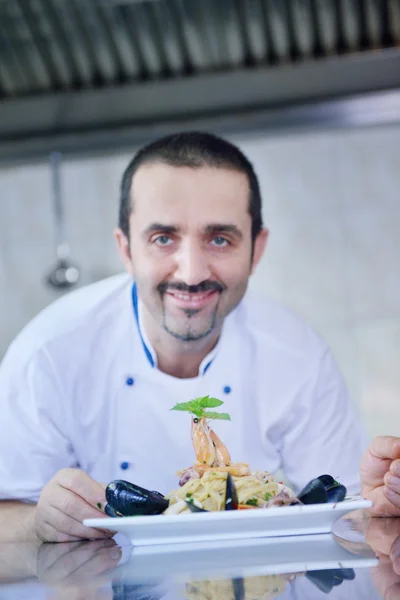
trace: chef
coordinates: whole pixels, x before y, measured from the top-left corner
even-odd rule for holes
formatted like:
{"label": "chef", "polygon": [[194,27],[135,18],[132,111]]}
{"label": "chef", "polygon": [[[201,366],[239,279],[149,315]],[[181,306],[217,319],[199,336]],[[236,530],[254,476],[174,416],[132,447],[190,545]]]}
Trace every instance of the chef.
{"label": "chef", "polygon": [[221,399],[232,420],[215,422],[212,426],[230,450],[233,462],[248,462],[254,470],[282,471],[296,491],[314,476],[330,472],[353,492],[360,490],[359,467],[366,440],[342,378],[325,342],[305,324],[280,306],[247,292],[248,281],[263,255],[269,234],[262,222],[260,189],[252,165],[237,147],[212,135],[192,132],[165,137],[141,149],[131,161],[122,177],[118,230],[114,231],[118,249],[127,272],[66,295],[42,312],[16,337],[0,367],[0,539],[19,539],[33,534],[48,542],[107,536],[111,532],[86,529],[81,520],[102,515],[105,483],[118,477],[164,493],[178,486],[177,472],[193,463],[189,414],[169,410],[177,403],[208,395]]}

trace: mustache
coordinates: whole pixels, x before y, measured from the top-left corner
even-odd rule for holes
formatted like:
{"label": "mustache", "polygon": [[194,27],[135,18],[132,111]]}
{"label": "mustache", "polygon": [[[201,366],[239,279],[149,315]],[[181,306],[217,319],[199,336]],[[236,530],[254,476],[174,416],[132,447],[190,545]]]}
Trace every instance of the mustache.
{"label": "mustache", "polygon": [[185,293],[199,293],[211,291],[223,292],[225,290],[225,286],[221,282],[217,281],[204,281],[200,283],[195,285],[188,285],[183,282],[164,282],[158,286],[158,291],[162,294],[168,291],[179,291]]}

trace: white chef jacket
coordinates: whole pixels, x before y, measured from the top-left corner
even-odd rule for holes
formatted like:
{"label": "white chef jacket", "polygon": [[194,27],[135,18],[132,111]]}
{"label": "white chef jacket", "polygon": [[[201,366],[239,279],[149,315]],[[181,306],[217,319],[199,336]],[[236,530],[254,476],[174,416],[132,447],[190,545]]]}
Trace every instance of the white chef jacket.
{"label": "white chef jacket", "polygon": [[353,494],[359,489],[359,462],[366,443],[359,420],[349,400],[344,382],[325,343],[304,323],[276,304],[248,293],[239,305],[225,320],[221,337],[214,351],[205,358],[196,377],[187,379],[176,378],[160,371],[140,321],[140,308],[135,287],[129,275],[118,275],[70,293],[41,312],[15,339],[0,366],[0,499],[38,500],[42,487],[63,467],[79,467],[104,484],[118,477],[165,494],[178,486],[177,471],[194,463],[194,454],[191,442],[189,413],[170,411],[174,404],[209,394],[224,401],[223,411],[230,413],[231,421],[214,421],[212,426],[229,449],[234,462],[248,462],[253,470],[267,470],[273,473],[281,469],[297,491],[318,474],[329,473],[341,480]]}

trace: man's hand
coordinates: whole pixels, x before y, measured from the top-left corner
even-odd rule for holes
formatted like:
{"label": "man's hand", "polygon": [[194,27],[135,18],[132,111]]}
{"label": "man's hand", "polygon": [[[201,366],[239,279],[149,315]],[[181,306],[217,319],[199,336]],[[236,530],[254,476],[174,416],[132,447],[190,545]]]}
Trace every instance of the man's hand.
{"label": "man's hand", "polygon": [[374,505],[370,510],[371,516],[388,517],[400,517],[400,438],[387,436],[382,436],[374,439],[369,448],[363,457],[360,470],[362,487],[362,496],[373,501]]}
{"label": "man's hand", "polygon": [[87,518],[93,518],[106,517],[100,508],[105,504],[105,487],[94,480],[84,472],[78,469],[62,469],[43,489],[35,513],[35,530],[39,539],[45,542],[66,542],[87,539],[102,539],[111,537],[116,533],[108,530],[98,530],[85,527],[81,522]]}

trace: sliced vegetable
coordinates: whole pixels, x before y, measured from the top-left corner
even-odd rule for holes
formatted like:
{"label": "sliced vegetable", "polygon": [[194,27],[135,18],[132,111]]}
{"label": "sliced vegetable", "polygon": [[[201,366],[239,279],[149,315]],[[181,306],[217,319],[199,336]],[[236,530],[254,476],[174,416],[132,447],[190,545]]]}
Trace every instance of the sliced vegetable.
{"label": "sliced vegetable", "polygon": [[258,506],[258,502],[257,498],[249,498],[251,499],[247,500],[246,505],[253,506]]}

